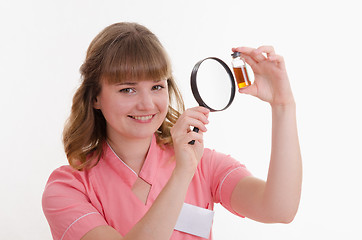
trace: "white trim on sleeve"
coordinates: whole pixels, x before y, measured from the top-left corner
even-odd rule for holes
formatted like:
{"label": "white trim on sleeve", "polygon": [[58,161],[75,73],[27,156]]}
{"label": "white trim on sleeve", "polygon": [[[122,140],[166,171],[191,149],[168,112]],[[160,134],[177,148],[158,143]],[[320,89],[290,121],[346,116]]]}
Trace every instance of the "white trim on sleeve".
{"label": "white trim on sleeve", "polygon": [[71,223],[65,231],[60,239],[61,240],[63,239],[66,233],[71,227],[71,226],[81,219],[89,215],[94,214],[99,214],[99,212],[92,212],[88,213],[82,216],[77,219],[72,223]]}
{"label": "white trim on sleeve", "polygon": [[222,200],[222,194],[221,196],[222,188],[223,184],[227,177],[234,171],[238,169],[243,168],[241,165],[240,167],[236,167],[238,168],[233,169],[229,172],[228,172],[221,182],[220,188],[219,189],[219,193],[220,203],[224,202]]}

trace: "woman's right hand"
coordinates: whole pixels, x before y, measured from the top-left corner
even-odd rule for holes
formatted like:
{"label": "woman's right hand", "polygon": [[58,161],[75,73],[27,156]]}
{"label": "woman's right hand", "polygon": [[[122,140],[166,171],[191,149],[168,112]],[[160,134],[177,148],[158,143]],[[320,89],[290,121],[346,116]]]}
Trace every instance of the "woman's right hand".
{"label": "woman's right hand", "polygon": [[[191,174],[189,175],[192,179],[198,164],[203,154],[204,149],[203,138],[203,132],[206,132],[207,130],[205,126],[208,122],[209,110],[203,107],[193,107],[195,108],[188,109],[180,116],[174,126],[172,127],[171,132],[175,154],[176,162],[176,166],[175,171],[181,171],[185,174]],[[191,130],[191,127],[197,127],[200,131],[197,133]],[[188,143],[193,140],[196,142],[192,145]]]}

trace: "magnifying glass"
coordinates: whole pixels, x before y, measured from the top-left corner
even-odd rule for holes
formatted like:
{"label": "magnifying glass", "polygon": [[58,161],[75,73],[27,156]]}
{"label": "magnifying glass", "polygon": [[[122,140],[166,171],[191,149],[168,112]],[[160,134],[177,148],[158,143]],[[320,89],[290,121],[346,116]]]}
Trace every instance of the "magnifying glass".
{"label": "magnifying glass", "polygon": [[[191,86],[192,92],[195,98],[199,105],[209,109],[212,112],[222,111],[226,109],[230,106],[234,99],[236,90],[234,77],[230,69],[225,62],[218,58],[214,57],[208,57],[196,63],[192,71],[191,76]],[[200,130],[196,127],[194,127],[193,131],[197,132]],[[193,145],[195,141],[194,139],[188,143]]]}

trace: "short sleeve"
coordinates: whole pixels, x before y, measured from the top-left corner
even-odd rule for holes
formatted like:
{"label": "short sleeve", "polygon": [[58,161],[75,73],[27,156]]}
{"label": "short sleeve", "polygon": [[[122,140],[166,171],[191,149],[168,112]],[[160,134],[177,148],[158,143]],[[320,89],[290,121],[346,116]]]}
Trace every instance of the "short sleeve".
{"label": "short sleeve", "polygon": [[211,174],[210,173],[211,179],[211,188],[213,199],[215,203],[219,203],[228,210],[234,214],[243,217],[234,211],[231,206],[231,196],[234,189],[239,181],[245,177],[252,175],[243,164],[233,158],[229,155],[227,155],[214,151],[216,150],[205,149],[203,158],[206,158],[209,163]]}
{"label": "short sleeve", "polygon": [[91,203],[86,193],[86,189],[79,174],[69,166],[64,166],[54,171],[49,178],[42,197],[42,205],[44,213],[50,226],[51,232],[54,240],[62,240],[79,239],[92,229],[98,226],[107,225],[106,221],[100,213]]}

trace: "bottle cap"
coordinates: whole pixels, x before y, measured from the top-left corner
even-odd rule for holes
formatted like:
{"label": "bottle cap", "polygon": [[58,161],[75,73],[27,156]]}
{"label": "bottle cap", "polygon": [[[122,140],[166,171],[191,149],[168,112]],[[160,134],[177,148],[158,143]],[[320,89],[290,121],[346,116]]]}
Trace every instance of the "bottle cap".
{"label": "bottle cap", "polygon": [[230,55],[234,58],[240,57],[240,52],[234,52]]}

